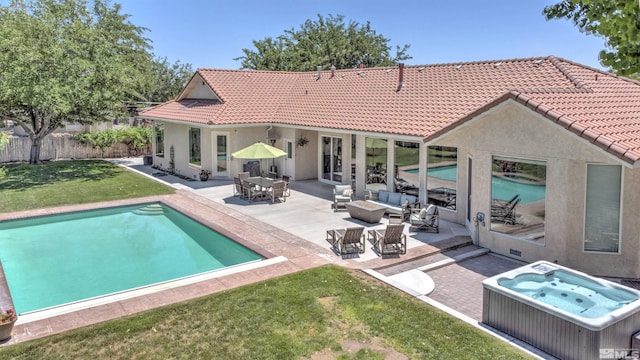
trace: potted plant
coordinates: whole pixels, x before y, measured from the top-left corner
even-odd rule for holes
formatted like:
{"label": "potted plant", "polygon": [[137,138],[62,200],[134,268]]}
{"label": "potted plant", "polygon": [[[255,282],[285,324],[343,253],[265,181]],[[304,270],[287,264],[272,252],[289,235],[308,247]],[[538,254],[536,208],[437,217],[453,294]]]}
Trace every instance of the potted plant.
{"label": "potted plant", "polygon": [[203,169],[202,169],[199,176],[201,181],[207,181],[209,177],[210,173],[207,171]]}
{"label": "potted plant", "polygon": [[306,136],[302,136],[296,140],[296,146],[300,147],[304,147],[309,141]]}
{"label": "potted plant", "polygon": [[6,309],[0,313],[0,341],[8,339],[11,335],[12,330],[15,323],[17,319],[17,315],[13,309]]}

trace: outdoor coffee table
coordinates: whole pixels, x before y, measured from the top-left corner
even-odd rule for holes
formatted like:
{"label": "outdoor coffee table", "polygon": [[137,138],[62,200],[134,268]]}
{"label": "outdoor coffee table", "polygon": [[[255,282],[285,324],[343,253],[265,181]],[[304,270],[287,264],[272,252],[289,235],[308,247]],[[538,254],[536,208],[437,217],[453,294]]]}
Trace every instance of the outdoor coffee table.
{"label": "outdoor coffee table", "polygon": [[363,201],[353,201],[344,204],[352,218],[362,220],[369,223],[379,223],[386,211],[386,207],[370,203]]}

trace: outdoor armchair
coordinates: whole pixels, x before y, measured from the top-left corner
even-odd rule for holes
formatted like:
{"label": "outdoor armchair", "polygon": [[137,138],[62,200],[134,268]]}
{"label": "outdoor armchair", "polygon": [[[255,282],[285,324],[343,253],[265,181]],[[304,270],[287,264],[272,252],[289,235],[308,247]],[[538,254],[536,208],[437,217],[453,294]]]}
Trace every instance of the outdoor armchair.
{"label": "outdoor armchair", "polygon": [[365,253],[365,240],[364,227],[351,227],[344,229],[333,229],[327,231],[327,238],[331,238],[333,248],[341,255],[355,253]]}
{"label": "outdoor armchair", "polygon": [[416,230],[431,231],[439,233],[439,217],[438,208],[436,205],[430,204],[427,208],[417,209],[412,209],[409,219],[410,225],[412,230]]}
{"label": "outdoor armchair", "polygon": [[406,254],[406,235],[403,233],[404,229],[404,224],[388,224],[385,229],[377,229],[369,230],[369,234],[373,241],[374,247],[380,255],[397,254]]}
{"label": "outdoor armchair", "polygon": [[351,185],[346,185],[340,184],[335,186],[333,190],[334,204],[334,212],[337,211],[339,206],[344,207],[344,204],[352,201],[353,197],[353,191]]}

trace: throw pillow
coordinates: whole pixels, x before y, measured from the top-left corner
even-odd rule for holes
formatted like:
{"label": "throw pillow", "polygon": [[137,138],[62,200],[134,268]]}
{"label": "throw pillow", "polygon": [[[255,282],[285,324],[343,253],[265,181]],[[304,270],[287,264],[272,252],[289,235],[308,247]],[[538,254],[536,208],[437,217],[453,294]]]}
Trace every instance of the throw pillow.
{"label": "throw pillow", "polygon": [[419,213],[419,217],[420,219],[424,219],[426,216],[427,211],[426,208],[422,208]]}
{"label": "throw pillow", "polygon": [[401,206],[401,198],[402,194],[393,192],[391,193],[389,193],[389,197],[387,203],[397,206]]}
{"label": "throw pillow", "polygon": [[389,198],[389,191],[384,190],[380,190],[378,193],[377,199],[382,202],[388,202]]}
{"label": "throw pillow", "polygon": [[352,190],[350,189],[348,189],[343,191],[342,195],[346,197],[351,197],[352,195]]}

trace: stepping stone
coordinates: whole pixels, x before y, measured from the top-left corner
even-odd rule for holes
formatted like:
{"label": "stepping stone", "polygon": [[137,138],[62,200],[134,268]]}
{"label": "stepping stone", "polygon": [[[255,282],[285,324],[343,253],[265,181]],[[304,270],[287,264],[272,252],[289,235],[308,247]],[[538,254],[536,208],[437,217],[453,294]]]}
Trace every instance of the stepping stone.
{"label": "stepping stone", "polygon": [[390,276],[389,278],[398,283],[404,286],[413,290],[418,293],[423,295],[427,295],[433,291],[435,287],[435,283],[430,276],[421,271],[416,269],[411,270],[407,271]]}

